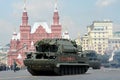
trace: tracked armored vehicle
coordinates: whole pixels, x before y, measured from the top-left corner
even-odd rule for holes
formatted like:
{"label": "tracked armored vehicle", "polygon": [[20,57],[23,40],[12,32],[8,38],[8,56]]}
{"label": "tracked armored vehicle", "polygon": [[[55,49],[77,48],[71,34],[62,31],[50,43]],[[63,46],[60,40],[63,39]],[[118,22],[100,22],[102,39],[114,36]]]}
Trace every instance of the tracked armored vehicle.
{"label": "tracked armored vehicle", "polygon": [[93,68],[94,69],[100,69],[101,65],[101,63],[97,56],[97,52],[93,50],[87,50],[83,51],[83,54],[86,54],[86,58],[87,56],[89,60],[89,66]]}
{"label": "tracked armored vehicle", "polygon": [[35,43],[35,45],[36,51],[34,52],[26,52],[26,59],[24,61],[25,66],[27,66],[27,70],[33,75],[52,74],[61,75],[67,75],[78,74],[82,74],[86,73],[89,67],[88,61],[86,57],[77,49],[77,45],[73,42],[69,40],[65,39],[44,39],[42,40],[41,40]]}

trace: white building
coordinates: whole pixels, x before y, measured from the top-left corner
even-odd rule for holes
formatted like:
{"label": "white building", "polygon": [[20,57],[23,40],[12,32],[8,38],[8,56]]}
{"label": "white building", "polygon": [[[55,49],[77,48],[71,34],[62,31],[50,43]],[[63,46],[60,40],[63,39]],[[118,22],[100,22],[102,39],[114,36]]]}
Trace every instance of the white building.
{"label": "white building", "polygon": [[66,39],[70,39],[70,37],[68,31],[65,31],[64,33],[63,31],[62,38]]}
{"label": "white building", "polygon": [[89,50],[87,49],[91,50],[95,50],[98,54],[104,54],[104,53],[106,49],[107,46],[108,48],[108,39],[112,37],[112,28],[113,24],[112,21],[94,21],[93,24],[87,27],[87,31],[88,31],[87,35],[86,35],[82,37],[83,49],[85,50]]}
{"label": "white building", "polygon": [[108,49],[111,50],[116,50],[120,49],[120,31],[116,32],[114,32],[113,35],[113,37],[109,38],[108,43]]}
{"label": "white building", "polygon": [[88,42],[89,44],[88,40],[88,36],[87,32],[84,36],[83,35],[81,39],[82,43],[82,50],[85,51],[83,50],[88,50],[89,49],[88,44],[89,46]]}

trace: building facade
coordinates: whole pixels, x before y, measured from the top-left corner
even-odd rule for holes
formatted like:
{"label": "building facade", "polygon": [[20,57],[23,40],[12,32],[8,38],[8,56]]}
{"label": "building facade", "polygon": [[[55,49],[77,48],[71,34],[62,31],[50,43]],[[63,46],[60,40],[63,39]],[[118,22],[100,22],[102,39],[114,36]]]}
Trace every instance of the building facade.
{"label": "building facade", "polygon": [[16,60],[16,61],[19,66],[23,66],[24,65],[23,62],[24,58],[25,60],[25,56],[24,52],[28,51],[32,51],[36,50],[34,48],[34,43],[36,43],[36,41],[47,38],[61,38],[62,36],[61,37],[62,28],[61,24],[59,22],[59,15],[57,7],[57,3],[55,3],[55,9],[53,15],[53,24],[52,22],[50,29],[47,23],[45,22],[37,22],[34,24],[35,25],[31,27],[29,24],[28,20],[29,18],[26,10],[26,6],[24,6],[24,10],[22,14],[22,24],[20,26],[20,32],[18,33],[14,32],[12,36],[12,38],[10,42],[10,49],[8,53],[8,65],[10,66],[12,65],[14,60]]}
{"label": "building facade", "polygon": [[7,54],[9,50],[9,44],[4,45],[6,46],[1,46],[0,44],[0,64],[7,64],[7,58],[8,60]]}
{"label": "building facade", "polygon": [[110,52],[111,50],[111,52],[115,50],[119,50],[120,48],[120,31],[115,32],[113,33],[113,37],[109,38],[108,43],[108,47],[106,53],[110,54],[109,50]]}
{"label": "building facade", "polygon": [[112,28],[113,24],[112,21],[94,21],[93,24],[87,27],[87,31],[88,33],[84,36],[82,37],[83,49],[84,50],[94,50],[99,54],[104,54],[106,49],[108,46],[108,42],[109,38],[113,36],[112,33],[113,35]]}
{"label": "building facade", "polygon": [[88,44],[89,46],[88,41],[88,36],[87,32],[84,36],[83,35],[81,39],[82,43],[82,50],[84,51],[85,50],[89,50]]}

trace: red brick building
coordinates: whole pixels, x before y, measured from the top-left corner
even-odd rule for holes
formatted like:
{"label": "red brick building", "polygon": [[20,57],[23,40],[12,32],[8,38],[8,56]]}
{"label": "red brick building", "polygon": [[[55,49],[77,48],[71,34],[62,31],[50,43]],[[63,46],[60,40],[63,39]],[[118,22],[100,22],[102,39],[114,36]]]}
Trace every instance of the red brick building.
{"label": "red brick building", "polygon": [[10,49],[8,55],[8,65],[12,65],[13,64],[13,60],[16,60],[17,64],[21,66],[25,65],[23,63],[24,58],[25,60],[25,56],[24,52],[27,51],[34,50],[34,46],[33,46],[36,41],[46,38],[60,38],[62,37],[61,33],[62,31],[62,27],[59,23],[59,14],[57,8],[57,4],[55,4],[55,9],[53,15],[53,23],[50,28],[48,26],[46,22],[36,22],[33,27],[30,26],[28,20],[28,13],[27,15],[26,7],[24,7],[24,10],[22,14],[22,24],[20,26],[20,32],[18,33],[14,32],[12,38],[10,42]]}

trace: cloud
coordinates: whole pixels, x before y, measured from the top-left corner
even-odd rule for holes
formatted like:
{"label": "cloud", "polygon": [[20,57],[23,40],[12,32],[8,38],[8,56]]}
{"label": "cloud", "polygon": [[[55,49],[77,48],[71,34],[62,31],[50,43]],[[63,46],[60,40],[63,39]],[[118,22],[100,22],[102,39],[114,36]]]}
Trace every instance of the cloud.
{"label": "cloud", "polygon": [[[49,12],[54,10],[54,0],[30,0],[32,1],[27,1],[26,5],[28,14],[30,15],[28,16],[32,19],[36,18],[36,20],[42,18],[43,20],[43,17],[47,18],[45,17],[49,15],[45,15],[48,13],[49,13]],[[17,15],[15,16],[19,17],[22,16],[18,13],[21,11],[22,13],[24,5],[23,1],[19,1],[21,2],[15,2],[13,5],[14,11],[14,15]]]}
{"label": "cloud", "polygon": [[64,31],[70,28],[74,27],[75,23],[74,22],[71,18],[72,17],[66,16],[62,16],[61,22],[63,26],[63,31]]}
{"label": "cloud", "polygon": [[61,22],[62,24],[62,28],[63,32],[68,31],[69,35],[71,39],[75,39],[78,35],[75,34],[78,34],[78,31],[79,33],[80,27],[76,25],[78,24],[69,16],[62,16]]}
{"label": "cloud", "polygon": [[113,31],[119,31],[120,29],[120,24],[113,24]]}
{"label": "cloud", "polygon": [[117,1],[115,0],[97,0],[96,5],[96,6],[101,7],[107,7],[115,3]]}
{"label": "cloud", "polygon": [[[0,34],[1,40],[0,38],[0,43],[4,44],[4,45],[10,42],[10,38],[13,37],[11,35],[13,34],[11,34],[13,31],[14,26],[8,21],[2,20],[0,20]],[[8,39],[9,39],[9,40],[8,41]]]}
{"label": "cloud", "polygon": [[1,20],[0,21],[0,26],[1,30],[0,28],[0,33],[4,33],[2,32],[6,33],[14,29],[12,28],[13,26],[9,21]]}

